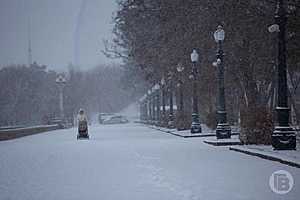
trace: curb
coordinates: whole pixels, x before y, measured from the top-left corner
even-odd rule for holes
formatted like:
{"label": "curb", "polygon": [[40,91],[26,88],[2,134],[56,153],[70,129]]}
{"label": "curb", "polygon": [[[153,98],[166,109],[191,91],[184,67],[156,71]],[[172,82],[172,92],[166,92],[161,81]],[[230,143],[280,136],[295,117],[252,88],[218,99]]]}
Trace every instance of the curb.
{"label": "curb", "polygon": [[[157,130],[163,132],[176,136],[183,138],[187,138],[202,137],[213,137],[217,135],[214,133],[208,133],[189,135],[182,135],[177,133],[173,131],[165,130],[155,127],[148,126],[149,128]],[[230,135],[239,135],[239,133],[233,133]]]}
{"label": "curb", "polygon": [[187,136],[181,135],[179,134],[171,131],[165,130],[160,129],[155,127],[148,127],[152,129],[153,129],[166,133],[176,136],[183,138],[187,138],[198,137],[204,137],[215,136],[215,134],[203,134],[199,135],[201,134],[189,135],[188,136],[186,135]]}
{"label": "curb", "polygon": [[242,145],[242,142],[238,141],[214,141],[204,140],[203,142],[210,145],[217,146],[227,146],[238,145]]}
{"label": "curb", "polygon": [[242,149],[234,147],[229,147],[229,151],[230,150],[246,154],[262,158],[267,160],[279,162],[283,164],[288,165],[294,167],[300,168],[300,163],[292,162],[294,161],[286,160],[281,158],[275,157],[277,156],[268,155],[261,153],[256,152],[258,151],[254,151],[247,149]]}

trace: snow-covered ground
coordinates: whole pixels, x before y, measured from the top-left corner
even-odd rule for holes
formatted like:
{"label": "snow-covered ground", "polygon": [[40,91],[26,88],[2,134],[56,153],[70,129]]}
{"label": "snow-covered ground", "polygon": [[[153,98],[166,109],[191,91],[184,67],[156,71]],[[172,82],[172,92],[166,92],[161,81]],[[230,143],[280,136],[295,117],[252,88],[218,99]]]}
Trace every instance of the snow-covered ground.
{"label": "snow-covered ground", "polygon": [[[76,141],[76,129],[59,130],[9,141],[0,141],[0,200],[51,200],[55,199],[76,200],[100,199],[105,200],[190,200],[253,200],[298,199],[300,195],[299,185],[300,181],[300,170],[286,165],[231,151],[226,147],[216,147],[204,144],[202,138],[191,138],[187,139],[165,134],[157,130],[151,129],[139,124],[127,124],[123,125],[110,125],[90,127],[91,140]],[[294,178],[295,184],[293,190],[285,195],[279,195],[272,192],[269,186],[269,177],[273,172],[282,169],[289,171]]]}
{"label": "snow-covered ground", "polygon": [[200,133],[191,133],[190,129],[186,130],[179,131],[176,129],[171,129],[163,127],[155,126],[150,126],[148,127],[152,128],[166,132],[177,136],[186,137],[190,137],[207,136],[215,136],[215,132],[204,124],[201,124],[202,132]]}
{"label": "snow-covered ground", "polygon": [[288,162],[298,164],[296,165],[300,166],[300,148],[298,143],[297,148],[297,150],[287,150],[283,151],[277,150],[273,150],[273,147],[270,145],[245,145],[234,147],[234,148],[239,150],[253,152],[251,153],[266,155],[266,156]]}

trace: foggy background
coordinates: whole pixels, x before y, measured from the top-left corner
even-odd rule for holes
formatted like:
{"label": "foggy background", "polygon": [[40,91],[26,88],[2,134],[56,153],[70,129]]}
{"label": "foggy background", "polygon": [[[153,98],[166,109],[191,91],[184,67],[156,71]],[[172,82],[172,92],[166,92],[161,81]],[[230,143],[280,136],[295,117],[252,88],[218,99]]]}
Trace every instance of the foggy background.
{"label": "foggy background", "polygon": [[[85,110],[89,118],[103,112],[113,113],[121,111],[137,99],[134,88],[129,88],[126,84],[128,77],[123,76],[125,72],[119,59],[109,59],[101,52],[104,48],[103,40],[112,40],[113,15],[117,8],[117,3],[113,0],[0,0],[0,83],[1,87],[0,94],[0,110],[3,114],[0,118],[0,126],[48,124],[54,119],[60,117],[59,102],[59,89],[56,79],[62,72],[66,80],[63,96],[64,114],[65,120],[72,122],[81,107]],[[32,51],[32,59],[30,59],[29,46]]]}
{"label": "foggy background", "polygon": [[80,65],[82,69],[92,68],[100,63],[109,63],[113,61],[107,59],[100,51],[103,49],[102,39],[111,39],[112,19],[112,14],[116,9],[117,6],[114,0],[0,0],[0,67],[11,64],[28,64],[28,42],[29,26],[31,27],[32,61],[36,61],[56,70],[66,70],[68,64],[72,63],[77,66]]}

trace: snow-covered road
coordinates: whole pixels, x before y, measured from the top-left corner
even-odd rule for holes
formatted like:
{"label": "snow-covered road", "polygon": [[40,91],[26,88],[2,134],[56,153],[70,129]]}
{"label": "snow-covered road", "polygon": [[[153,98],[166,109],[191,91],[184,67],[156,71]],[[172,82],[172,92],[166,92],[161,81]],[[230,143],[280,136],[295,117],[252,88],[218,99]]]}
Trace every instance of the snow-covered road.
{"label": "snow-covered road", "polygon": [[[91,140],[76,141],[76,129],[59,130],[9,141],[0,141],[0,200],[58,200],[62,199],[71,200],[126,200],[248,200],[287,199],[295,200],[300,198],[300,169],[230,151],[225,147],[215,147],[204,144],[201,138],[190,138],[184,139],[163,133],[138,124],[115,125],[90,127]],[[269,186],[269,178],[272,173],[281,169],[287,170],[293,175],[295,183],[292,191],[285,195],[279,195],[272,192]]]}

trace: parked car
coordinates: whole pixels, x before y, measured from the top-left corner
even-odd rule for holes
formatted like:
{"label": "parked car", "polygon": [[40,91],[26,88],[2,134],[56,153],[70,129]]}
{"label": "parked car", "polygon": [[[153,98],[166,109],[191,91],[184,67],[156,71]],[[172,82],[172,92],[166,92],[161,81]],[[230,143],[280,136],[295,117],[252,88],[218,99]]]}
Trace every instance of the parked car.
{"label": "parked car", "polygon": [[109,118],[105,120],[103,120],[103,124],[122,124],[127,123],[130,121],[124,116],[119,115],[115,115],[113,116],[112,116]]}
{"label": "parked car", "polygon": [[113,116],[115,115],[111,113],[99,113],[98,118],[98,122],[101,124],[103,124],[104,121],[109,119]]}

